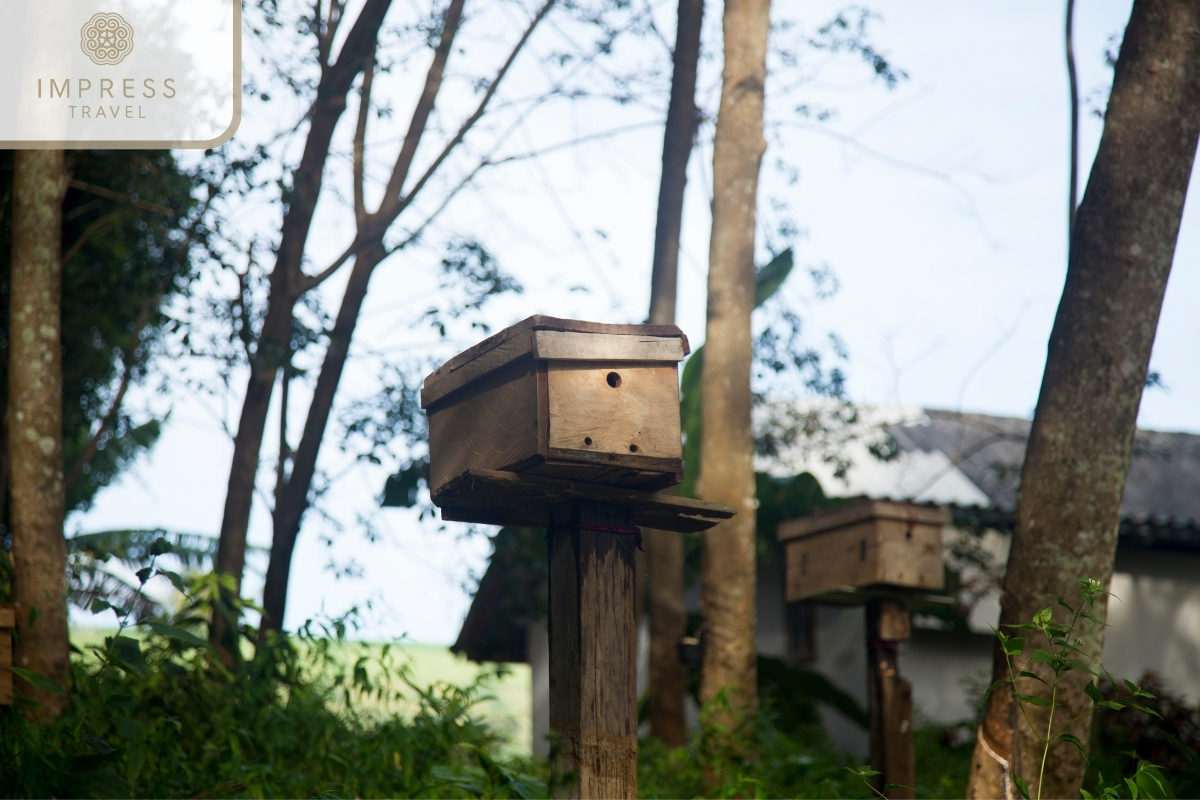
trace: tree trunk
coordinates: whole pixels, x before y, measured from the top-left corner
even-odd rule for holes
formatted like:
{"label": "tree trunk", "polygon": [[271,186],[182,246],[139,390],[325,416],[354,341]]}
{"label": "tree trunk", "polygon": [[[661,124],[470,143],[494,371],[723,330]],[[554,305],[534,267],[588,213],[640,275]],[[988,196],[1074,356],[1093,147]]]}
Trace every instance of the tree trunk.
{"label": "tree trunk", "polygon": [[291,560],[303,515],[307,508],[318,455],[340,379],[347,359],[352,338],[374,268],[386,257],[382,245],[378,243],[357,255],[335,324],[330,334],[330,341],[317,381],[301,441],[294,455],[292,471],[276,501],[272,549],[264,586],[263,617],[260,629],[260,639],[270,630],[281,631],[285,611]]}
{"label": "tree trunk", "polygon": [[756,706],[755,595],[755,491],[750,377],[752,356],[751,316],[755,301],[754,253],[758,175],[766,144],[762,133],[770,0],[726,0],[723,21],[725,62],[713,157],[713,209],[708,286],[708,303],[701,413],[703,427],[697,495],[734,506],[738,516],[705,532],[702,574],[702,612],[705,626],[701,700],[708,701],[727,688],[733,710]]}
{"label": "tree trunk", "polygon": [[[374,53],[379,31],[392,0],[367,0],[345,40],[336,63],[323,66],[310,119],[310,126],[300,164],[292,175],[292,189],[288,198],[276,263],[271,274],[267,312],[253,358],[235,440],[215,566],[218,573],[234,577],[237,597],[244,569],[247,533],[268,410],[278,370],[289,361],[295,304],[308,287],[301,268],[307,239],[322,186],[324,170],[335,128],[347,105],[346,96],[367,59]],[[223,662],[230,666],[237,658],[235,619],[219,608],[214,611],[209,634]]]}
{"label": "tree trunk", "polygon": [[[1066,281],[1050,339],[1043,381],[1023,467],[1016,525],[1002,599],[1001,625],[1023,623],[1049,604],[1048,592],[1076,600],[1079,578],[1092,578],[1107,586],[1112,574],[1121,505],[1138,412],[1200,132],[1200,5],[1191,0],[1136,0],[1121,48],[1100,145],[1075,223]],[[1035,793],[1043,748],[1024,722],[1009,690],[992,693],[972,764],[968,797],[1000,797],[1019,774]],[[1077,796],[1084,768],[1083,756],[1068,743],[1051,747],[1042,797]],[[1086,742],[1091,704],[1081,690],[1089,675],[1077,670],[1068,674],[1056,720],[1084,715],[1070,731]],[[1104,629],[1090,623],[1084,631],[1084,661],[1100,657]],[[1001,650],[996,649],[994,679],[1008,678]],[[1014,670],[1038,670],[1028,660],[1032,647],[1014,661]],[[1033,722],[1045,729],[1045,709],[1026,707]],[[1023,678],[1018,691],[1034,693],[1033,682]],[[1103,619],[1105,608],[1098,606],[1096,616]]]}
{"label": "tree trunk", "polygon": [[[14,665],[40,673],[66,688],[70,672],[66,587],[66,548],[62,529],[65,505],[62,444],[61,281],[62,203],[66,185],[63,150],[16,151],[14,166],[9,359],[8,446],[11,469],[10,482],[14,600],[19,606]],[[34,714],[42,721],[54,717],[65,707],[66,697],[25,684],[20,688],[39,703]]]}
{"label": "tree trunk", "polygon": [[[673,57],[672,87],[665,128],[653,263],[649,324],[673,324],[675,320],[678,257],[687,167],[699,122],[695,96],[704,0],[680,0],[678,7],[677,37]],[[645,530],[649,571],[650,659],[649,692],[651,734],[673,748],[687,744],[684,711],[687,675],[676,648],[686,632],[683,538],[677,532]]]}

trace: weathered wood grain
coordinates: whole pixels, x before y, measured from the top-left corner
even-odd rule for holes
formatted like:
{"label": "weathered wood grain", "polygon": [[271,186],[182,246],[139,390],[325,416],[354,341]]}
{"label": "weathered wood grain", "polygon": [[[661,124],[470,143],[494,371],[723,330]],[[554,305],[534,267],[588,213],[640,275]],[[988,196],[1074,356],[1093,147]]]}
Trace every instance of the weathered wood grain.
{"label": "weathered wood grain", "polygon": [[868,499],[863,497],[845,506],[783,522],[778,526],[777,537],[780,542],[817,533],[832,530],[870,519],[891,519],[936,525],[947,525],[951,520],[949,509],[939,506]]}
{"label": "weathered wood grain", "polygon": [[[915,779],[912,690],[911,684],[899,675],[896,644],[887,637],[897,631],[886,629],[897,625],[897,609],[888,601],[875,600],[867,603],[867,647],[871,766],[879,772],[877,788],[882,791],[885,785],[894,783],[906,787],[913,787]],[[888,798],[909,800],[915,796],[911,788],[893,788],[884,792]],[[907,610],[900,609],[907,618]]]}
{"label": "weathered wood grain", "polygon": [[550,726],[561,748],[555,767],[559,773],[573,772],[576,780],[560,789],[561,798],[633,798],[637,796],[637,736],[635,580],[635,537],[615,533],[571,528],[583,522],[633,527],[636,518],[632,509],[590,500],[578,500],[553,509],[549,545]]}
{"label": "weathered wood grain", "polygon": [[538,455],[538,436],[536,363],[527,357],[486,375],[450,400],[429,409],[430,489],[434,493],[449,480],[471,468],[501,469]]}
{"label": "weathered wood grain", "polygon": [[725,505],[664,494],[656,494],[618,487],[583,483],[542,476],[491,470],[472,470],[452,479],[431,496],[434,504],[441,508],[443,520],[502,525],[545,527],[551,507],[577,499],[593,499],[634,508],[640,523],[657,529],[697,533],[735,515],[735,509]]}
{"label": "weathered wood grain", "polygon": [[[942,525],[949,521],[948,510],[873,501],[858,507],[815,516],[781,524],[778,538],[786,543],[786,598],[793,602],[832,592],[842,592],[867,586],[882,586],[933,591],[943,589]],[[863,516],[877,511],[882,511],[882,516]]]}
{"label": "weathered wood grain", "polygon": [[[533,351],[532,331],[538,330],[645,337],[673,338],[680,340],[685,356],[690,350],[686,335],[675,325],[613,325],[535,315],[499,332],[450,359],[426,378],[422,392],[422,407],[427,407],[489,371]],[[477,358],[481,363],[468,368]]]}
{"label": "weathered wood grain", "polygon": [[599,365],[578,361],[550,362],[547,369],[549,396],[549,447],[557,449],[656,458],[682,458],[682,450],[676,365],[652,366],[636,362],[614,361]]}
{"label": "weathered wood grain", "polygon": [[681,337],[673,336],[667,337],[608,333],[604,334],[538,330],[533,333],[533,349],[535,358],[549,360],[661,362],[681,362],[685,356],[684,342]]}
{"label": "weathered wood grain", "polygon": [[16,619],[15,606],[11,604],[0,604],[0,629],[11,629],[16,627]]}

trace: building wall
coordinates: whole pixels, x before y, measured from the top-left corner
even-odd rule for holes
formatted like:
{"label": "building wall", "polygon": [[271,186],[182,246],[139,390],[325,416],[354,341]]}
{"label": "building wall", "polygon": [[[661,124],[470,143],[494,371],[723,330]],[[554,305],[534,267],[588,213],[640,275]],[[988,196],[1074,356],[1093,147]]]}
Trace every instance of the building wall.
{"label": "building wall", "polygon": [[1168,551],[1124,551],[1118,551],[1111,591],[1107,621],[1112,627],[1107,630],[1103,658],[1104,665],[1116,678],[1136,680],[1147,670],[1153,670],[1163,677],[1168,687],[1181,694],[1192,704],[1200,704],[1200,554]]}

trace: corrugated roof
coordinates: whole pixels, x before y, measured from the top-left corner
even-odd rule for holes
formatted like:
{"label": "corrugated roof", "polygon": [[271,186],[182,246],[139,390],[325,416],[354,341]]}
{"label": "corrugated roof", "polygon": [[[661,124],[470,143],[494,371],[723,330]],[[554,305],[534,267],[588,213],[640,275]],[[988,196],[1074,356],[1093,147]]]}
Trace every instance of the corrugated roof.
{"label": "corrugated roof", "polygon": [[[998,509],[1008,511],[1015,509],[1021,467],[1031,422],[1022,419],[928,409],[920,422],[892,426],[888,429],[904,451],[940,451],[986,494]],[[1122,508],[1122,516],[1131,520],[1145,521],[1154,519],[1180,521],[1200,520],[1200,434],[1138,430]]]}

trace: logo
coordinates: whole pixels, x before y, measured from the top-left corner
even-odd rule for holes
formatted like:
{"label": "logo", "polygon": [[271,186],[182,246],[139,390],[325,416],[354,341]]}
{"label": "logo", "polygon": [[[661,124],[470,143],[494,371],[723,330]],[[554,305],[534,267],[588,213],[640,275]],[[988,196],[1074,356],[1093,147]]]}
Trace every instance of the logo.
{"label": "logo", "polygon": [[119,63],[133,50],[134,29],[119,14],[101,12],[94,15],[81,29],[81,49],[96,65],[114,65]]}

